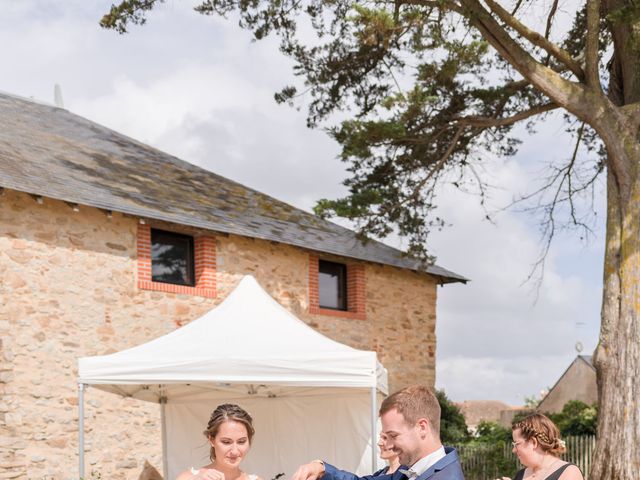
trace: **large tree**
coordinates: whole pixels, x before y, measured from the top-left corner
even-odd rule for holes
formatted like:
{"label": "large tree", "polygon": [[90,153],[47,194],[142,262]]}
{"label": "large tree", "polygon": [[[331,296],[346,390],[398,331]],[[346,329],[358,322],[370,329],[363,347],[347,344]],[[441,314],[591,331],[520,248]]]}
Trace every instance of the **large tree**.
{"label": "large tree", "polygon": [[[545,212],[544,230],[549,239],[559,227],[557,212],[565,212],[576,227],[588,228],[576,199],[590,190],[598,173],[606,173],[607,213],[603,301],[600,338],[595,357],[599,394],[598,445],[591,480],[638,479],[640,466],[640,130],[640,0],[504,0],[201,0],[195,10],[206,15],[233,16],[258,39],[272,33],[279,35],[281,51],[295,60],[295,74],[302,80],[305,92],[287,86],[275,96],[280,102],[294,102],[303,93],[310,99],[308,121],[311,127],[327,120],[339,109],[351,116],[329,130],[342,147],[342,158],[349,166],[348,197],[320,202],[317,211],[351,218],[366,235],[383,236],[395,230],[410,240],[410,252],[426,258],[425,241],[429,229],[443,221],[433,215],[435,186],[445,180],[466,189],[470,178],[483,193],[483,183],[476,167],[486,153],[513,155],[518,147],[511,128],[522,121],[529,125],[557,110],[564,113],[575,142],[563,164],[547,165],[547,179],[535,193],[540,194],[538,206]],[[111,7],[101,25],[124,33],[129,25],[145,23],[147,12],[164,0],[125,0]],[[571,21],[563,27],[562,15],[571,14]]]}

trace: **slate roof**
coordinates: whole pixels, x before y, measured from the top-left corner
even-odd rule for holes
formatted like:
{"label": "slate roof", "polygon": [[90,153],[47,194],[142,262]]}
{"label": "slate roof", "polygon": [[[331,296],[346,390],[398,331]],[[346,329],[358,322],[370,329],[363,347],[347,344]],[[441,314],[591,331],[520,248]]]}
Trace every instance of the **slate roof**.
{"label": "slate roof", "polygon": [[[41,196],[124,213],[145,218],[161,220],[226,233],[279,242],[321,252],[420,271],[420,264],[417,260],[403,256],[401,251],[375,241],[361,243],[354,232],[151,147],[60,108],[7,94],[0,93],[0,186]],[[426,271],[437,277],[440,283],[467,282],[466,278],[433,264]]]}

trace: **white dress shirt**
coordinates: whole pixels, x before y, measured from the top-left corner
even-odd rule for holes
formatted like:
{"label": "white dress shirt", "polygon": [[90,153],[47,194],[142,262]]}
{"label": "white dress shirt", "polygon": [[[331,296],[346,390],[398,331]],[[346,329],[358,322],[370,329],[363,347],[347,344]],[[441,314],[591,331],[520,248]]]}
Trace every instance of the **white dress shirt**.
{"label": "white dress shirt", "polygon": [[410,467],[410,470],[415,472],[419,476],[425,472],[432,466],[440,460],[446,456],[444,446],[441,446],[440,448],[428,455],[419,460]]}

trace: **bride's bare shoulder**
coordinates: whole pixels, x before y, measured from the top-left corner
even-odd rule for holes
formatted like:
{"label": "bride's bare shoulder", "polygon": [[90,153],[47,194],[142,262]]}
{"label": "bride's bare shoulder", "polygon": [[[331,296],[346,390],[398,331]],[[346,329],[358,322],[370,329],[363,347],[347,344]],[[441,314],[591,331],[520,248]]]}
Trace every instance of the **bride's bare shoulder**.
{"label": "bride's bare shoulder", "polygon": [[210,465],[206,465],[206,466],[201,467],[198,469],[196,469],[192,467],[190,469],[186,470],[178,475],[178,477],[176,477],[176,480],[189,480],[199,473],[200,470],[205,469],[210,467]]}

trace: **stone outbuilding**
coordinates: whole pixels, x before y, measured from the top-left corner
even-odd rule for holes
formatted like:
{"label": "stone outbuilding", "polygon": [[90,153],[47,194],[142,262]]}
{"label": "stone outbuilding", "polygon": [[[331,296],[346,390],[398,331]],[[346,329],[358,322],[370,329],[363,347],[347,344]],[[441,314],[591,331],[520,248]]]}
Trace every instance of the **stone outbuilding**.
{"label": "stone outbuilding", "polygon": [[571,400],[579,400],[590,406],[598,402],[597,394],[596,371],[592,361],[592,356],[582,355],[578,355],[538,405],[537,410],[544,412],[557,413],[561,412],[565,404]]}
{"label": "stone outbuilding", "polygon": [[501,412],[520,408],[511,406],[501,401],[495,400],[467,400],[462,402],[456,403],[465,419],[465,422],[471,434],[476,432],[478,425],[482,422],[491,422],[500,423]]}
{"label": "stone outbuilding", "polygon": [[[435,384],[437,286],[467,279],[434,264],[426,268],[400,251],[373,240],[363,244],[353,232],[56,107],[0,93],[0,479],[77,479],[77,358],[119,351],[165,334],[198,317],[220,303],[245,274],[251,274],[281,304],[313,328],[335,340],[360,349],[374,350],[389,372],[390,390],[415,382]],[[154,405],[89,389],[84,395],[87,402],[85,427],[87,468],[111,479],[135,478],[146,460],[157,467],[161,465],[159,411]]]}

